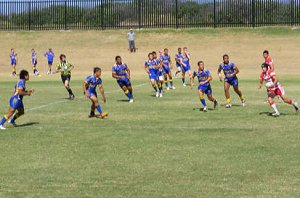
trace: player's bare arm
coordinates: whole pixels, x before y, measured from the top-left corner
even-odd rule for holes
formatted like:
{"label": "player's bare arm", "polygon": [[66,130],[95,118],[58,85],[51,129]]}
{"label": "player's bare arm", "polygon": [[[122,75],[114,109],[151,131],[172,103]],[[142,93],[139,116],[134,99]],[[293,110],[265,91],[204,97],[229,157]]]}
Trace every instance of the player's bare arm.
{"label": "player's bare arm", "polygon": [[106,103],[106,99],[103,86],[104,85],[100,85],[99,88],[100,94],[101,92],[103,102]]}

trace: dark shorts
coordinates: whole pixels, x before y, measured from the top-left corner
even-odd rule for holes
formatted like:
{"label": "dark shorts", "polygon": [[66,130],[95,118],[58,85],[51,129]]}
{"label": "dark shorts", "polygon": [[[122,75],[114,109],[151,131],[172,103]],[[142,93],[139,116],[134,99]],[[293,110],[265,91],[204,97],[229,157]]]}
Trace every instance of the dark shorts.
{"label": "dark shorts", "polygon": [[48,65],[52,65],[53,63],[53,61],[48,61]]}
{"label": "dark shorts", "polygon": [[117,80],[118,85],[122,88],[124,86],[129,87],[127,86],[131,86],[131,83],[129,79],[126,79],[122,80]]}
{"label": "dark shorts", "polygon": [[71,75],[61,75],[62,82],[63,82],[64,84],[67,79],[70,83],[71,78]]}

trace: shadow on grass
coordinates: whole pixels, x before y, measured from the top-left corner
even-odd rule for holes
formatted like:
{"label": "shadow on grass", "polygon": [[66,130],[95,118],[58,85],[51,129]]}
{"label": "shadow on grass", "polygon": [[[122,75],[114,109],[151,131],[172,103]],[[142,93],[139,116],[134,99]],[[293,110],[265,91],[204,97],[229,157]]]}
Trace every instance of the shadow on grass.
{"label": "shadow on grass", "polygon": [[[197,107],[198,108],[193,108],[194,112],[195,110],[202,111],[204,110],[204,108],[201,108]],[[208,111],[213,111],[218,110],[213,108],[208,108]]]}
{"label": "shadow on grass", "polygon": [[[259,115],[264,115],[272,117],[277,117],[276,116],[274,116],[272,116],[272,113],[268,112],[260,112]],[[280,116],[277,116],[278,117],[283,116],[296,116],[299,114],[295,113],[297,114],[292,114],[280,113]]]}
{"label": "shadow on grass", "polygon": [[35,125],[39,124],[39,122],[30,122],[28,123],[17,125],[17,128],[22,127],[32,126]]}
{"label": "shadow on grass", "polygon": [[125,99],[120,99],[122,100],[117,100],[117,102],[127,102],[128,104],[129,100]]}

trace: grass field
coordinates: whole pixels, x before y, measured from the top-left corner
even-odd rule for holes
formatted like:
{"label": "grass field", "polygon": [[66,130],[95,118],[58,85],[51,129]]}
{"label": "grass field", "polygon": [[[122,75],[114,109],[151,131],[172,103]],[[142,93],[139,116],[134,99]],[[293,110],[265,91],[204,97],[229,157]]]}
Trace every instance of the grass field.
{"label": "grass field", "polygon": [[[299,124],[300,118],[292,107],[278,103],[282,116],[278,118],[269,117],[270,107],[265,102],[265,91],[257,92],[259,66],[262,61],[261,53],[265,48],[270,49],[275,62],[280,80],[286,90],[288,96],[300,100],[299,77],[299,61],[296,56],[299,51],[300,31],[276,28],[268,30],[264,29],[248,30],[224,30],[148,31],[141,31],[139,37],[139,52],[133,56],[128,54],[122,31],[95,32],[20,32],[16,33],[0,32],[1,51],[9,51],[13,44],[19,54],[20,67],[30,69],[29,65],[21,65],[30,59],[31,38],[37,38],[33,42],[38,50],[45,50],[50,45],[59,53],[64,51],[76,66],[71,84],[77,97],[75,101],[66,101],[67,94],[61,83],[59,75],[45,76],[38,78],[31,77],[27,87],[36,89],[34,96],[23,98],[27,113],[16,122],[21,126],[14,129],[8,125],[8,130],[0,132],[0,197],[158,197],[300,197],[300,165]],[[229,53],[241,69],[240,84],[247,101],[247,107],[241,106],[237,96],[232,91],[233,105],[232,109],[225,109],[222,83],[215,80],[212,84],[214,94],[220,103],[219,108],[206,113],[199,111],[200,105],[196,90],[182,87],[179,79],[175,79],[176,91],[165,91],[163,98],[155,98],[142,68],[146,52],[167,46],[174,55],[177,46],[182,46],[187,43],[193,55],[193,63],[200,59],[204,60],[217,80],[216,66],[220,61],[223,53]],[[104,69],[103,79],[108,102],[100,105],[109,113],[109,118],[104,120],[88,118],[90,102],[83,98],[81,88],[85,75],[90,74],[91,68],[99,63]],[[133,80],[135,100],[133,104],[126,103],[126,98],[110,75],[110,70],[115,54],[121,54],[133,70]],[[0,114],[6,113],[10,96],[17,79],[7,77],[9,73],[8,58],[1,53],[0,65],[3,69],[0,82]],[[41,56],[40,68],[45,62]],[[185,44],[180,38],[186,38]],[[46,40],[47,36],[54,39]],[[156,41],[151,45],[152,40]]]}

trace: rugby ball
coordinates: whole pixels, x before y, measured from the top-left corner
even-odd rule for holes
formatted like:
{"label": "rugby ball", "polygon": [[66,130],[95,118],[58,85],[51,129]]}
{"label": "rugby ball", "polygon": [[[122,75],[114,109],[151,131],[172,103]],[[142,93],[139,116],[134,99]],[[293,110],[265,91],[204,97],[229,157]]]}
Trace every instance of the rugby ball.
{"label": "rugby ball", "polygon": [[270,89],[274,87],[274,83],[272,82],[267,82],[265,86],[266,86],[267,89]]}

